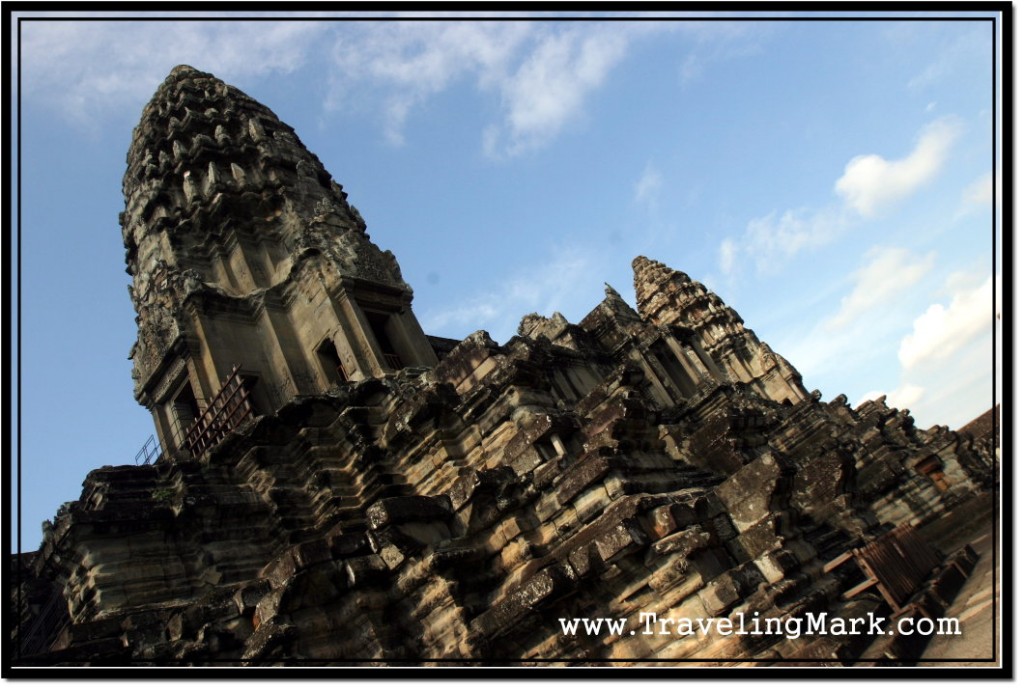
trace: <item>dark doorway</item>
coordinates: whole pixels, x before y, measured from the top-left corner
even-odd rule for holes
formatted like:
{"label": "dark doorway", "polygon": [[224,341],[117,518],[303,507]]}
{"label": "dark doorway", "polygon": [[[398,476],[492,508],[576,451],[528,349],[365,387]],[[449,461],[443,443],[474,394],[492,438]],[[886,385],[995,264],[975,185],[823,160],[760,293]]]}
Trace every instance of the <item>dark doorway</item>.
{"label": "dark doorway", "polygon": [[172,409],[175,426],[174,432],[176,444],[181,448],[186,448],[186,435],[190,429],[200,417],[199,405],[190,382],[186,381],[172,402]]}
{"label": "dark doorway", "polygon": [[402,369],[404,365],[388,333],[388,323],[390,319],[390,315],[378,312],[366,311],[365,313],[372,332],[382,352],[387,366],[392,369]]}
{"label": "dark doorway", "polygon": [[332,340],[329,338],[323,341],[317,349],[316,353],[329,382],[332,383],[344,383],[348,381],[348,377],[338,353],[337,348]]}

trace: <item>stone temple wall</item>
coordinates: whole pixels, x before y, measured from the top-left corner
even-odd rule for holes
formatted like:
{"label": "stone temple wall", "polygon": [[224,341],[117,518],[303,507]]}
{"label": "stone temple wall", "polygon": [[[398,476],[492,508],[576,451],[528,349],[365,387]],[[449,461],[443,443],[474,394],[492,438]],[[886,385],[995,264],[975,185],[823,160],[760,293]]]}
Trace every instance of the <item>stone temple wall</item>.
{"label": "stone temple wall", "polygon": [[[843,396],[827,404],[714,294],[682,273],[641,256],[634,261],[638,310],[609,287],[604,301],[576,325],[559,315],[524,317],[517,336],[501,346],[481,330],[458,343],[430,337],[438,364],[383,369],[292,398],[245,423],[198,457],[172,456],[148,466],[105,467],[88,474],[81,498],[62,507],[37,552],[16,557],[14,640],[26,664],[367,664],[445,661],[521,662],[739,660],[768,664],[795,659],[849,660],[871,642],[862,636],[640,636],[646,612],[676,619],[777,617],[889,615],[884,600],[870,592],[847,595],[863,577],[852,565],[826,571],[827,563],[899,525],[924,523],[991,489],[994,457],[986,441],[940,428],[917,430],[908,412],[890,409],[882,398],[851,409]],[[628,621],[621,633],[568,635],[559,621],[583,617]],[[146,367],[159,375],[160,348],[151,345]],[[314,282],[297,282],[290,292],[319,291]],[[178,67],[178,79],[195,77]]]}
{"label": "stone temple wall", "polygon": [[[88,475],[82,498],[65,509],[26,568],[28,579],[59,583],[71,620],[44,659],[54,662],[347,660],[649,658],[789,658],[809,655],[784,637],[563,636],[558,618],[625,617],[637,628],[641,611],[670,616],[791,616],[821,611],[853,616],[878,601],[840,599],[856,574],[823,574],[823,563],[897,524],[928,519],[982,489],[963,469],[978,461],[954,432],[933,441],[904,413],[874,401],[852,411],[843,401],[776,404],[735,383],[707,384],[691,397],[669,407],[652,401],[651,383],[632,359],[645,351],[616,347],[653,328],[633,313],[624,325],[620,300],[612,295],[578,326],[539,320],[562,346],[540,334],[499,346],[480,331],[460,343],[436,368],[363,381],[295,401],[243,427],[200,460],[100,469]],[[912,462],[958,442],[942,464],[958,481],[943,493]],[[799,639],[817,655],[835,656],[848,640]]]}

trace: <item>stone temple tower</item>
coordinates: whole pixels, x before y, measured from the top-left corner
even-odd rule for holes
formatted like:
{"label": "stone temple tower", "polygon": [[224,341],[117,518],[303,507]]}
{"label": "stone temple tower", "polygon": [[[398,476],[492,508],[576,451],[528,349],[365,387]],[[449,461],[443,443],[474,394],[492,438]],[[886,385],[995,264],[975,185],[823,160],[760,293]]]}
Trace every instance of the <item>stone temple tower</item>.
{"label": "stone temple tower", "polygon": [[685,327],[696,333],[699,345],[718,365],[728,380],[748,384],[764,396],[777,402],[795,404],[809,397],[799,373],[787,360],[758,339],[754,332],[746,328],[737,312],[701,283],[690,279],[686,274],[642,256],[633,261],[638,312],[655,325]]}
{"label": "stone temple tower", "polygon": [[[959,535],[964,519],[983,520],[992,507],[994,443],[940,428],[917,430],[908,412],[889,409],[882,398],[851,409],[842,395],[828,404],[804,390],[797,372],[762,343],[718,297],[685,275],[641,256],[634,261],[637,310],[609,286],[604,300],[577,323],[530,314],[503,346],[480,330],[457,342],[425,336],[411,310],[412,295],[393,257],[370,242],[363,221],[320,163],[269,110],[209,74],[178,66],[146,107],[129,152],[122,223],[140,336],[133,349],[137,399],[152,412],[167,462],[101,467],[88,474],[79,500],[62,505],[36,551],[12,559],[8,625],[16,666],[295,665],[559,664],[595,661],[607,665],[735,660],[760,665],[852,661],[872,644],[890,660],[920,656],[919,639],[842,635],[643,635],[645,615],[727,621],[757,613],[783,622],[819,614],[828,621],[901,611],[937,613],[965,580],[974,561],[966,551],[949,556],[935,580],[927,535]],[[608,635],[572,635],[560,622],[609,621]]]}
{"label": "stone temple tower", "polygon": [[411,309],[412,294],[393,255],[371,243],[361,216],[319,161],[269,109],[211,75],[183,65],[174,69],[148,104],[133,135],[123,187],[127,207],[121,217],[131,298],[138,315],[138,339],[131,351],[136,399],[152,412],[164,453],[195,455],[201,448],[196,430],[218,401],[229,424],[239,405],[256,414],[270,413],[297,395],[321,393],[342,382],[376,376],[407,367],[436,365],[437,359]]}

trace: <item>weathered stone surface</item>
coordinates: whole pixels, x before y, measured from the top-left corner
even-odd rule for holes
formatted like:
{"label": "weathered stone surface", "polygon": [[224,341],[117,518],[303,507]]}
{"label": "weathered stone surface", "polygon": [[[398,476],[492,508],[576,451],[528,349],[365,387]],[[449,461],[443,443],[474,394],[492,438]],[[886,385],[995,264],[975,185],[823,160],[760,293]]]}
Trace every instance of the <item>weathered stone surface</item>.
{"label": "weathered stone surface", "polygon": [[[179,66],[159,89],[134,133],[124,185],[126,207],[121,219],[140,337],[133,351],[137,399],[152,411],[165,454],[154,466],[100,468],[87,476],[82,496],[55,516],[38,551],[17,556],[12,637],[25,664],[276,663],[287,661],[408,663],[431,658],[513,660],[706,657],[771,660],[811,653],[829,657],[857,654],[852,645],[721,636],[664,637],[563,634],[560,617],[636,618],[641,610],[676,616],[799,616],[808,611],[843,611],[848,571],[823,574],[823,563],[901,523],[925,521],[992,487],[993,432],[979,423],[968,433],[916,429],[908,413],[871,400],[852,410],[843,397],[826,404],[713,293],[684,274],[642,256],[635,260],[636,311],[610,286],[603,301],[577,325],[558,315],[525,317],[518,335],[502,346],[480,331],[459,342],[424,336],[411,309],[412,295],[393,256],[370,242],[363,219],[317,159],[271,111],[211,75]],[[235,362],[253,414],[201,447],[181,442],[200,401],[212,401]],[[933,583],[934,598],[949,596],[956,576]]]}
{"label": "weathered stone surface", "polygon": [[445,521],[451,517],[451,502],[445,496],[437,497],[408,496],[410,497],[394,497],[382,499],[369,507],[366,513],[369,527],[375,531],[385,527],[415,521],[427,522],[435,520],[441,520]]}
{"label": "weathered stone surface", "polygon": [[741,469],[716,488],[715,493],[724,503],[733,523],[741,533],[758,524],[768,517],[772,508],[772,501],[778,491],[782,473],[779,463],[768,454]]}

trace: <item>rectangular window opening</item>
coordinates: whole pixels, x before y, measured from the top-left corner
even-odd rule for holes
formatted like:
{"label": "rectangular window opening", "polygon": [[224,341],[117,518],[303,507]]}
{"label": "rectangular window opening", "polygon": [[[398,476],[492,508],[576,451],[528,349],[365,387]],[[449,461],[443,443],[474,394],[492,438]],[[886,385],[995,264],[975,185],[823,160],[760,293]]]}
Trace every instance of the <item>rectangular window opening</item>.
{"label": "rectangular window opening", "polygon": [[692,396],[696,391],[695,385],[678,359],[663,342],[659,342],[653,346],[652,350],[655,357],[667,374],[671,384],[685,397]]}
{"label": "rectangular window opening", "polygon": [[384,357],[385,363],[389,368],[397,370],[405,367],[388,333],[388,323],[391,318],[389,314],[366,310],[365,314],[370,326],[371,330]]}
{"label": "rectangular window opening", "polygon": [[315,351],[329,383],[333,384],[337,383],[342,384],[348,381],[347,373],[342,362],[336,346],[331,338],[326,338]]}
{"label": "rectangular window opening", "polygon": [[199,404],[192,387],[191,382],[186,381],[179,392],[172,401],[171,406],[172,418],[174,422],[174,441],[179,447],[184,448],[186,444],[186,434],[200,417],[200,411]]}

